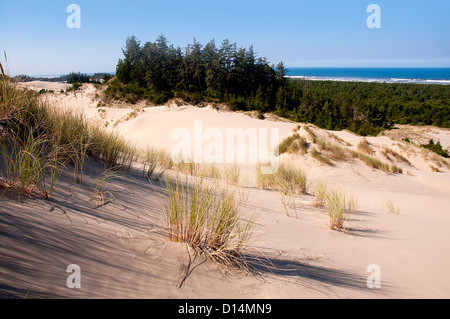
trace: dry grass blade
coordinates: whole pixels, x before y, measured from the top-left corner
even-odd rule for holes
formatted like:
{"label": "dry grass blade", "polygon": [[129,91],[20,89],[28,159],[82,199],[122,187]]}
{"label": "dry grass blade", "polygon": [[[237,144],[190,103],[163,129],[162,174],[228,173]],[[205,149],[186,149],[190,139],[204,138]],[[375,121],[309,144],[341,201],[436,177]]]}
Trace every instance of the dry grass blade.
{"label": "dry grass blade", "polygon": [[383,207],[386,212],[389,213],[397,215],[401,214],[400,213],[400,209],[394,203],[391,197],[390,196],[386,196],[383,203]]}
{"label": "dry grass blade", "polygon": [[358,151],[365,153],[369,155],[372,155],[374,151],[367,140],[367,139],[363,138],[361,141],[357,146]]}
{"label": "dry grass blade", "polygon": [[334,166],[333,162],[328,158],[323,155],[315,149],[314,148],[311,152],[311,156],[315,159],[319,161],[319,162],[329,166]]}
{"label": "dry grass blade", "polygon": [[231,185],[237,186],[239,185],[240,169],[236,164],[233,164],[229,165],[224,168],[224,174],[226,182]]}
{"label": "dry grass blade", "polygon": [[[78,183],[82,183],[82,177],[85,160],[90,156],[101,160],[110,168],[129,170],[133,161],[137,158],[137,148],[129,145],[127,141],[116,134],[107,132],[88,123],[83,115],[53,107],[44,102],[32,91],[25,91],[20,89],[6,76],[0,76],[0,119],[2,127],[2,141],[1,152],[2,168],[1,188],[8,190],[18,190],[24,194],[30,195],[34,192],[40,193],[46,200],[51,193],[66,162],[73,164],[75,168],[75,176]],[[50,176],[50,188],[47,187],[47,180]]]}
{"label": "dry grass blade", "polygon": [[387,159],[392,160],[391,157],[392,157],[410,166],[411,166],[411,163],[407,158],[400,154],[387,147],[384,147],[383,149],[383,153],[382,153]]}
{"label": "dry grass blade", "polygon": [[281,192],[285,194],[289,194],[298,195],[306,193],[307,185],[307,181],[308,179],[306,173],[300,167],[290,163],[281,163],[278,168],[277,172],[273,174],[262,174],[261,171],[262,164],[258,163],[256,166],[256,178],[257,186],[261,188],[266,189],[276,190]]}
{"label": "dry grass blade", "polygon": [[280,155],[287,152],[290,154],[294,154],[300,152],[302,153],[300,154],[306,154],[308,145],[305,138],[301,137],[298,133],[296,133],[283,140],[282,142],[279,146],[279,153]]}
{"label": "dry grass blade", "polygon": [[335,230],[341,230],[346,231],[348,228],[347,224],[349,214],[354,213],[358,210],[358,201],[356,197],[343,191],[342,189],[336,186],[330,187],[322,181],[318,180],[314,187],[316,199],[316,203],[325,207],[328,212],[330,224],[330,229]]}
{"label": "dry grass blade", "polygon": [[94,199],[97,203],[97,207],[105,205],[108,203],[113,202],[115,199],[114,195],[109,191],[105,190],[106,187],[109,181],[115,177],[116,177],[116,173],[112,170],[107,170],[101,174],[97,179],[94,184],[91,188],[94,192],[92,198],[93,201]]}
{"label": "dry grass blade", "polygon": [[346,212],[346,201],[345,194],[339,189],[335,187],[330,189],[327,193],[325,197],[324,204],[328,212],[330,221],[330,229],[335,230],[339,230],[344,229],[344,225]]}
{"label": "dry grass blade", "polygon": [[318,179],[320,180],[315,180],[312,187],[313,187],[313,192],[312,192],[315,198],[315,200],[313,204],[315,207],[319,207],[324,206],[326,194],[327,194],[328,186],[326,182],[322,180]]}
{"label": "dry grass blade", "polygon": [[364,162],[366,165],[373,169],[377,169],[381,170],[385,172],[390,172],[390,166],[387,164],[374,157],[362,152],[352,150],[350,153],[355,158],[357,158]]}

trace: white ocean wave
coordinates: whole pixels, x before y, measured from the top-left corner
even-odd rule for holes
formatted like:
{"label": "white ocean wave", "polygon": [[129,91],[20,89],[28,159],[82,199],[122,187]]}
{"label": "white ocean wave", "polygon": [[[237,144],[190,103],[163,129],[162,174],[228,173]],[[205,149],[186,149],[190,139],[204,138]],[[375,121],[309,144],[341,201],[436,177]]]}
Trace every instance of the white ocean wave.
{"label": "white ocean wave", "polygon": [[286,76],[287,78],[298,79],[312,80],[321,81],[333,81],[356,82],[366,82],[389,83],[405,83],[426,84],[439,84],[450,85],[450,80],[421,79],[394,78],[385,79],[381,78],[367,78],[345,77],[335,77],[313,76],[302,76],[297,75],[293,76]]}

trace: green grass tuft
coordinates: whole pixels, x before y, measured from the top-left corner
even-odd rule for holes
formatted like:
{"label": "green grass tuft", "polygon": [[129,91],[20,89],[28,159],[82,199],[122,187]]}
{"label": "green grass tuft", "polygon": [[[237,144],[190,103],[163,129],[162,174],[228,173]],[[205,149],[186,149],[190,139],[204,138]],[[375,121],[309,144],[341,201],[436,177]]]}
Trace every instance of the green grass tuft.
{"label": "green grass tuft", "polygon": [[361,141],[357,146],[357,150],[360,152],[367,153],[365,154],[371,155],[375,152],[368,142],[365,138],[361,140]]}
{"label": "green grass tuft", "polygon": [[19,89],[8,77],[2,75],[0,82],[0,124],[2,128],[1,144],[0,187],[4,189],[18,191],[22,194],[30,195],[36,193],[47,199],[51,194],[61,172],[67,164],[72,164],[74,168],[74,177],[78,183],[82,183],[83,171],[85,161],[89,157],[103,161],[108,168],[114,169],[129,170],[133,161],[137,159],[137,148],[131,145],[124,139],[116,134],[107,132],[87,122],[83,115],[71,111],[52,107],[40,99],[38,94],[32,91]]}
{"label": "green grass tuft", "polygon": [[256,165],[257,182],[257,186],[261,188],[266,189],[276,190],[281,192],[285,194],[293,194],[297,195],[301,194],[305,194],[307,189],[307,176],[303,169],[293,164],[280,163],[278,170],[275,174],[261,174],[261,165],[260,163]]}
{"label": "green grass tuft", "polygon": [[233,267],[242,267],[242,253],[247,248],[252,236],[254,223],[253,215],[250,219],[244,219],[241,212],[242,198],[238,192],[225,189],[220,189],[218,183],[205,180],[203,177],[190,179],[185,175],[183,180],[178,176],[172,181],[168,181],[166,185],[168,193],[163,202],[163,208],[169,239],[175,242],[184,243],[197,250],[201,250],[215,261]]}
{"label": "green grass tuft", "polygon": [[311,156],[315,159],[322,163],[330,166],[334,166],[333,162],[328,158],[323,155],[315,149],[314,148],[311,152]]}

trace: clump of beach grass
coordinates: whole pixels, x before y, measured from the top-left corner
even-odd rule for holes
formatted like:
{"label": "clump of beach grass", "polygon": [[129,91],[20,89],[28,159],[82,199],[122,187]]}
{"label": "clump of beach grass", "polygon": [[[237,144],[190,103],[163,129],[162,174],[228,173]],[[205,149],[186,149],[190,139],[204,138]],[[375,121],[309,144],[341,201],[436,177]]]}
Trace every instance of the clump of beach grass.
{"label": "clump of beach grass", "polygon": [[202,177],[194,178],[186,176],[182,177],[178,175],[173,179],[166,182],[167,196],[163,198],[162,206],[169,239],[175,242],[184,243],[195,250],[199,250],[215,261],[226,266],[242,268],[245,264],[242,257],[242,253],[248,247],[253,234],[254,220],[253,214],[248,220],[243,217],[242,210],[243,200],[238,190],[231,191],[227,189],[221,189],[217,181],[209,181]]}
{"label": "clump of beach grass", "polygon": [[316,179],[312,184],[312,193],[314,197],[313,207],[325,207],[328,213],[330,230],[346,230],[347,228],[346,223],[348,215],[357,211],[359,206],[357,198],[352,194],[346,192],[337,186],[329,186],[323,179]]}
{"label": "clump of beach grass", "polygon": [[52,107],[44,101],[33,91],[19,89],[16,85],[1,69],[0,80],[0,124],[2,128],[1,139],[0,187],[8,191],[18,191],[22,194],[30,195],[37,192],[46,200],[50,196],[62,170],[69,164],[74,165],[74,175],[77,182],[81,185],[84,165],[88,157],[101,160],[108,168],[129,170],[138,153],[137,148],[115,133],[108,133],[99,127],[87,122],[83,115],[71,111]]}
{"label": "clump of beach grass", "polygon": [[367,153],[365,154],[372,155],[374,152],[373,148],[372,148],[367,140],[365,138],[361,140],[357,146],[357,150],[360,152]]}
{"label": "clump of beach grass", "polygon": [[206,165],[203,168],[203,174],[207,177],[215,179],[221,179],[222,177],[222,173],[220,169],[213,163]]}
{"label": "clump of beach grass", "polygon": [[355,158],[357,158],[364,162],[366,165],[373,169],[378,169],[382,171],[387,173],[391,173],[395,174],[398,173],[402,174],[404,170],[396,165],[390,165],[381,161],[381,160],[362,152],[353,150],[349,153]]}
{"label": "clump of beach grass", "polygon": [[398,206],[396,206],[394,202],[390,196],[386,196],[383,203],[383,207],[386,212],[389,213],[393,214],[398,215],[400,214],[400,210]]}
{"label": "clump of beach grass", "polygon": [[392,158],[396,158],[395,159],[408,165],[411,166],[411,163],[407,158],[391,149],[384,146],[382,154],[387,158],[387,159],[392,160]]}
{"label": "clump of beach grass", "polygon": [[441,173],[443,172],[438,168],[430,164],[430,168],[432,172]]}
{"label": "clump of beach grass", "polygon": [[355,151],[353,150],[349,153],[355,158],[357,158],[364,162],[366,165],[373,169],[377,169],[381,170],[385,172],[389,172],[390,171],[390,167],[388,164],[384,163],[378,159],[365,153],[359,151]]}
{"label": "clump of beach grass", "polygon": [[279,153],[280,155],[287,152],[287,151],[291,146],[294,141],[299,138],[300,138],[300,134],[296,133],[292,135],[283,140],[280,144],[278,148],[279,148]]}
{"label": "clump of beach grass", "polygon": [[143,161],[143,170],[142,174],[143,178],[145,175],[148,179],[152,179],[151,178],[156,169],[158,165],[158,155],[157,151],[153,148],[149,147],[147,147],[143,153],[142,159]]}
{"label": "clump of beach grass", "polygon": [[92,139],[92,146],[90,149],[90,153],[93,157],[101,160],[106,164],[107,168],[112,168],[118,170],[129,170],[134,160],[136,160],[138,156],[138,150],[136,146],[132,145],[117,133],[113,132],[109,133],[97,126],[90,126],[90,132]]}
{"label": "clump of beach grass", "polygon": [[359,207],[359,203],[357,197],[356,198],[353,194],[349,194],[349,192],[346,196],[346,200],[347,210],[351,213],[356,213]]}
{"label": "clump of beach grass", "polygon": [[308,145],[305,138],[300,136],[298,133],[296,133],[288,137],[280,143],[279,148],[279,153],[280,155],[284,153],[295,154],[300,152],[302,154],[306,154],[308,146]]}
{"label": "clump of beach grass", "polygon": [[329,142],[322,138],[315,136],[314,143],[319,147],[320,151],[314,148],[311,152],[312,157],[322,163],[330,166],[334,165],[331,159],[335,161],[344,161],[349,159],[350,157],[349,153],[347,149],[335,143]]}
{"label": "clump of beach grass", "polygon": [[23,141],[18,141],[8,144],[0,140],[1,163],[0,178],[0,188],[9,191],[14,191],[29,196],[36,193],[46,200],[52,194],[54,187],[61,173],[64,163],[60,158],[61,149],[57,147],[50,148],[46,145],[48,141],[30,135]]}
{"label": "clump of beach grass", "polygon": [[312,193],[314,197],[314,201],[313,206],[318,207],[324,206],[326,194],[327,194],[328,186],[326,182],[320,179],[317,179],[313,182],[312,187]]}
{"label": "clump of beach grass", "polygon": [[335,140],[341,144],[344,144],[346,146],[352,146],[351,144],[334,134],[329,132],[328,133],[327,135]]}
{"label": "clump of beach grass", "polygon": [[223,172],[226,182],[231,185],[235,185],[235,186],[239,185],[240,169],[238,165],[234,164],[230,164],[226,166],[225,167],[223,171]]}
{"label": "clump of beach grass", "polygon": [[330,158],[337,161],[343,161],[348,159],[349,158],[348,151],[343,147],[334,143],[329,142],[325,141],[322,139],[318,139],[317,142],[320,148],[328,152]]}
{"label": "clump of beach grass", "polygon": [[450,169],[450,165],[448,161],[443,157],[437,154],[430,151],[429,152],[432,158],[430,158],[438,168],[443,168],[444,165],[447,169]]}
{"label": "clump of beach grass", "polygon": [[189,158],[184,158],[179,161],[175,163],[174,164],[173,169],[174,169],[183,173],[186,175],[197,176],[201,173],[201,165],[193,160]]}
{"label": "clump of beach grass", "polygon": [[296,195],[305,194],[307,189],[307,176],[303,169],[296,165],[292,163],[283,163],[283,162],[279,164],[278,169],[274,174],[261,174],[262,163],[258,163],[256,166],[256,182],[258,187],[265,189],[277,190],[285,194],[294,194]]}
{"label": "clump of beach grass", "polygon": [[390,168],[390,172],[394,174],[403,174],[403,169],[399,167],[396,165],[391,165]]}
{"label": "clump of beach grass", "polygon": [[348,214],[357,211],[357,202],[355,198],[346,194],[343,190],[338,187],[334,186],[335,187],[329,187],[326,191],[323,202],[324,207],[327,209],[329,218],[330,225],[330,229],[335,230],[346,230],[346,222]]}
{"label": "clump of beach grass", "polygon": [[322,154],[314,148],[311,152],[311,156],[315,159],[321,163],[326,164],[324,165],[334,166],[333,162],[328,158]]}
{"label": "clump of beach grass", "polygon": [[312,143],[316,143],[318,138],[317,136],[312,129],[312,125],[310,124],[306,125],[303,125],[302,127],[305,132],[307,132],[308,135],[310,140]]}
{"label": "clump of beach grass", "polygon": [[169,153],[162,149],[158,149],[156,150],[158,159],[158,164],[165,169],[171,169],[175,165],[174,161],[172,157]]}
{"label": "clump of beach grass", "polygon": [[259,119],[261,120],[265,119],[265,118],[264,114],[259,111],[245,111],[247,112],[243,112],[243,114],[250,117],[255,119]]}
{"label": "clump of beach grass", "polygon": [[289,208],[294,210],[296,217],[297,220],[298,218],[298,217],[297,209],[295,201],[296,196],[292,194],[286,194],[282,192],[280,192],[280,196],[281,202],[283,206],[287,217],[291,217],[290,216],[288,209]]}
{"label": "clump of beach grass", "polygon": [[97,178],[94,184],[91,188],[93,192],[92,199],[97,202],[97,207],[99,207],[115,201],[115,198],[113,194],[105,189],[110,180],[113,179],[116,175],[115,171],[111,170],[106,170]]}

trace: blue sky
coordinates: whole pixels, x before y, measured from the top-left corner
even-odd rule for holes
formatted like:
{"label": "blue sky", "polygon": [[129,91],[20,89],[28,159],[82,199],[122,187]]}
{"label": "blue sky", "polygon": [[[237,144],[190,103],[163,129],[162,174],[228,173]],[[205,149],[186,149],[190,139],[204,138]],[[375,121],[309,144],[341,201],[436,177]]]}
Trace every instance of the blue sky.
{"label": "blue sky", "polygon": [[[224,1],[188,0],[130,0],[126,1],[104,0],[29,0],[0,0],[0,50],[7,53],[10,74],[49,75],[67,73],[71,71],[94,72],[114,71],[118,60],[122,55],[121,48],[128,36],[135,35],[141,42],[154,41],[159,34],[165,34],[171,43],[184,47],[195,38],[203,44],[214,38],[218,45],[225,38],[246,48],[252,45],[257,53],[275,64],[283,60],[288,67],[450,67],[450,0],[347,0],[343,1],[329,0],[279,0],[275,1],[231,0]],[[69,15],[66,11],[67,6],[72,3],[81,6],[81,29],[69,29],[65,23]],[[365,23],[369,15],[366,11],[367,6],[373,3],[381,7],[381,29],[369,29]],[[2,53],[0,61],[4,62]]]}

